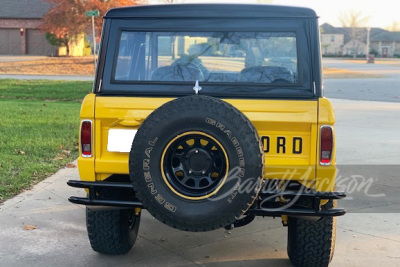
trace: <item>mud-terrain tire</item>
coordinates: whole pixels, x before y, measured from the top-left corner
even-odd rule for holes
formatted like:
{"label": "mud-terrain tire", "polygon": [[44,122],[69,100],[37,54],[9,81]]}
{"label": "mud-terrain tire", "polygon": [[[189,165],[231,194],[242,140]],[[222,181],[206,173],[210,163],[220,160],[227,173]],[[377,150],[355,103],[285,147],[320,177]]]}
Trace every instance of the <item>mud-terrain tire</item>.
{"label": "mud-terrain tire", "polygon": [[136,216],[133,209],[100,210],[92,210],[86,207],[86,222],[88,234],[91,246],[94,251],[104,254],[116,254],[114,255],[124,254],[130,251],[136,240],[138,233],[140,221],[140,214]]}
{"label": "mud-terrain tire", "polygon": [[[323,218],[318,221],[311,221],[298,218],[289,217],[288,224],[288,239],[287,250],[290,260],[295,267],[323,267],[328,266],[334,254],[336,234],[336,217],[327,217]],[[330,209],[334,207],[336,202],[331,200],[321,208],[326,209]]]}
{"label": "mud-terrain tire", "polygon": [[263,150],[255,127],[238,109],[223,101],[212,97],[195,95],[176,99],[163,105],[150,114],[140,127],[133,141],[129,159],[130,177],[137,197],[155,218],[172,227],[187,231],[208,231],[223,227],[232,223],[253,205],[261,186],[264,166]]}

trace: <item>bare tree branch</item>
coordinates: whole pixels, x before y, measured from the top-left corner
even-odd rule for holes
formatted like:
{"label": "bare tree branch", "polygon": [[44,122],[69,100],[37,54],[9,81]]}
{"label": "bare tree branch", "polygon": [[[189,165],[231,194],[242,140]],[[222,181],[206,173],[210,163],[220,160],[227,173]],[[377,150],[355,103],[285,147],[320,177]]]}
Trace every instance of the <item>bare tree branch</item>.
{"label": "bare tree branch", "polygon": [[350,28],[350,40],[347,44],[352,46],[351,50],[353,53],[354,58],[357,56],[360,50],[360,45],[365,42],[365,35],[366,31],[364,27],[365,27],[369,20],[371,16],[366,16],[360,11],[350,10],[346,12],[339,15],[338,19],[343,27]]}
{"label": "bare tree branch", "polygon": [[348,11],[340,14],[338,18],[339,22],[341,23],[342,27],[362,27],[366,26],[366,25],[370,19],[370,16],[367,16],[363,15],[362,11],[350,10]]}

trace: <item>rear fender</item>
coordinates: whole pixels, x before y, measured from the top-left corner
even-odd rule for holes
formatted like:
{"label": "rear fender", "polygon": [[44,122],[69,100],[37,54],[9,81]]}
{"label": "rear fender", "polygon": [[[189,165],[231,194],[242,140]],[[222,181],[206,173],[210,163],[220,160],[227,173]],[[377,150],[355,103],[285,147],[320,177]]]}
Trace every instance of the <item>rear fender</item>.
{"label": "rear fender", "polygon": [[[79,173],[81,180],[86,181],[95,181],[95,170],[94,166],[95,160],[95,142],[96,138],[92,138],[92,157],[82,157],[80,145],[79,146],[79,156],[78,161]],[[94,116],[95,118],[95,103],[96,95],[92,93],[86,96],[83,101],[81,106],[80,117],[80,121],[87,120],[92,121],[92,137],[94,137],[95,129]],[[79,129],[79,133],[81,132]],[[79,139],[80,141],[80,136]]]}

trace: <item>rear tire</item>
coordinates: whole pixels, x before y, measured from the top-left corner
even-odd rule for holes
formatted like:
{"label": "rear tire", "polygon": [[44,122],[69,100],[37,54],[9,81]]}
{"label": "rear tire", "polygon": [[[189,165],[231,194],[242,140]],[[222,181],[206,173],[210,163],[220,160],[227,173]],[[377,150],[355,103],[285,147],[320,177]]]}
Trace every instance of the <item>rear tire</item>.
{"label": "rear tire", "polygon": [[88,234],[92,249],[97,252],[104,254],[124,254],[130,251],[136,240],[138,233],[140,221],[140,214],[136,216],[133,209],[127,209],[105,210],[97,211],[86,208],[86,221]]}
{"label": "rear tire", "polygon": [[[334,253],[336,234],[336,217],[325,217],[318,221],[310,221],[298,218],[289,217],[288,226],[288,241],[287,250],[290,260],[295,267],[321,267],[328,266],[332,258]],[[334,207],[334,203],[331,199],[322,209],[330,209]]]}
{"label": "rear tire", "polygon": [[176,99],[161,106],[148,116],[138,130],[133,141],[129,161],[130,178],[137,197],[152,216],[167,225],[181,230],[197,232],[214,230],[233,223],[249,209],[256,199],[262,184],[264,165],[264,154],[258,134],[253,124],[236,108],[222,100],[207,96],[192,95]]}

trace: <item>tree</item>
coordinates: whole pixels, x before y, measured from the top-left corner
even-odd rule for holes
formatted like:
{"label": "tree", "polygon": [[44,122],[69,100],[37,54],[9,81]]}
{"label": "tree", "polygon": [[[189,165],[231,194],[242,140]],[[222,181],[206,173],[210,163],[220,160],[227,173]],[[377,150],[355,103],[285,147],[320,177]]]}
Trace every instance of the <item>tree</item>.
{"label": "tree", "polygon": [[338,18],[339,22],[340,22],[342,27],[364,27],[368,22],[370,18],[370,16],[364,16],[362,12],[354,10],[350,10],[348,11],[340,14]]}
{"label": "tree", "polygon": [[342,27],[346,27],[350,28],[350,42],[347,43],[352,44],[352,49],[354,58],[356,58],[360,48],[360,44],[365,42],[366,34],[366,29],[362,28],[366,26],[371,16],[366,16],[360,11],[350,10],[340,14],[338,18],[342,26]]}
{"label": "tree", "polygon": [[70,41],[74,39],[77,36],[85,32],[90,33],[91,28],[90,25],[90,18],[85,16],[85,11],[97,9],[100,13],[98,18],[95,19],[95,27],[97,36],[100,36],[102,24],[102,18],[109,9],[114,7],[136,5],[143,2],[142,0],[45,0],[52,6],[44,16],[40,29],[45,32],[49,33],[50,42],[61,44],[65,46],[67,51],[67,55],[69,55],[70,49]]}
{"label": "tree", "polygon": [[46,39],[50,45],[58,47],[63,46],[68,46],[68,40],[67,40],[63,38],[57,38],[55,34],[52,34],[47,32],[45,36]]}
{"label": "tree", "polygon": [[67,54],[69,56],[69,44],[72,39],[79,34],[83,33],[84,29],[84,15],[85,7],[82,1],[78,0],[46,0],[51,4],[51,7],[48,11],[43,18],[43,22],[41,26],[41,30],[45,31],[52,35],[53,42],[57,42],[66,46]]}
{"label": "tree", "polygon": [[390,26],[385,28],[386,30],[391,31],[400,31],[400,23],[398,21],[394,21]]}

